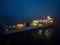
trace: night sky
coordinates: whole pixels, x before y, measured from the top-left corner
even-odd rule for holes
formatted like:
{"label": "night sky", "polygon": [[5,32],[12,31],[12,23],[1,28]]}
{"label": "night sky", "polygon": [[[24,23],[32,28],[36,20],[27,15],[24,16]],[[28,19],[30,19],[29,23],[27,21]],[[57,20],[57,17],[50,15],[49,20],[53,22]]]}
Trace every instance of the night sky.
{"label": "night sky", "polygon": [[55,18],[58,18],[59,16],[58,17],[59,13],[59,1],[57,0],[3,0],[2,3],[2,8],[1,15],[1,19],[2,19],[6,22],[4,23],[11,24],[18,23],[23,21],[27,21],[28,22],[36,17],[40,18],[42,16],[45,14],[45,15],[49,15]]}

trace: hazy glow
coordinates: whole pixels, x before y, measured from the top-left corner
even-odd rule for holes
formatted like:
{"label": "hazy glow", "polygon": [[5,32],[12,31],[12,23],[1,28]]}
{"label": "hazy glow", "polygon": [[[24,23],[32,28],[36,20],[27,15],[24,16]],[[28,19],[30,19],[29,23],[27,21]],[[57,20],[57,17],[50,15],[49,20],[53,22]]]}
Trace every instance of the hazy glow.
{"label": "hazy glow", "polygon": [[38,20],[34,20],[33,23],[38,23]]}
{"label": "hazy glow", "polygon": [[25,26],[23,25],[25,24],[17,24],[17,29],[19,29]]}
{"label": "hazy glow", "polygon": [[43,20],[39,20],[39,22],[43,22]]}
{"label": "hazy glow", "polygon": [[[43,26],[44,24],[48,25],[46,24],[52,24],[53,23],[53,19],[49,16],[47,16],[47,19],[43,19],[33,20],[31,24],[30,22],[30,26]],[[25,23],[21,23],[16,25],[8,26],[6,26],[6,29],[10,30],[13,29],[20,29],[26,26],[26,22],[23,22]]]}
{"label": "hazy glow", "polygon": [[12,26],[14,28],[17,26]]}
{"label": "hazy glow", "polygon": [[11,28],[11,26],[8,27]]}
{"label": "hazy glow", "polygon": [[7,28],[6,31],[9,31]]}
{"label": "hazy glow", "polygon": [[45,35],[47,38],[50,37],[51,34],[48,29],[47,31],[46,29],[45,34]]}
{"label": "hazy glow", "polygon": [[49,24],[53,23],[53,19],[49,16],[47,16],[47,19],[43,19],[33,20],[30,26],[38,26],[36,25],[40,26],[44,25],[40,23],[46,23],[44,24],[51,23]]}
{"label": "hazy glow", "polygon": [[31,23],[30,26],[37,26],[37,23]]}
{"label": "hazy glow", "polygon": [[48,20],[50,17],[51,16],[47,16]]}
{"label": "hazy glow", "polygon": [[38,30],[38,34],[41,35],[43,30]]}

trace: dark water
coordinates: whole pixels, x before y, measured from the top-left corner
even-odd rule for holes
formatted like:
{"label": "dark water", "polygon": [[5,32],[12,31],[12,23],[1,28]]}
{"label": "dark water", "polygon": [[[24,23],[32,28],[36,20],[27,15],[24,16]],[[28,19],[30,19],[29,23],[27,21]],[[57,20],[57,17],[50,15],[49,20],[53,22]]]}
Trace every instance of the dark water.
{"label": "dark water", "polygon": [[1,44],[4,45],[2,44],[7,45],[24,45],[22,44],[29,45],[52,45],[56,44],[57,45],[60,41],[60,35],[59,31],[60,33],[59,29],[59,25],[60,23],[58,19],[60,18],[57,18],[54,22],[53,26],[47,28],[41,29],[37,29],[29,31],[30,30],[26,31],[20,32],[12,34],[7,35],[3,35],[2,39],[3,37],[3,40],[0,40],[0,44]]}
{"label": "dark water", "polygon": [[60,35],[56,34],[58,32],[55,32],[57,27],[55,29],[55,26],[51,26],[53,27],[47,27],[49,28],[35,30],[27,31],[20,32],[12,34],[6,35],[5,36],[3,42],[6,42],[3,44],[10,45],[24,45],[22,44],[29,45],[50,45],[57,44],[59,41],[58,42],[59,38],[58,36]]}

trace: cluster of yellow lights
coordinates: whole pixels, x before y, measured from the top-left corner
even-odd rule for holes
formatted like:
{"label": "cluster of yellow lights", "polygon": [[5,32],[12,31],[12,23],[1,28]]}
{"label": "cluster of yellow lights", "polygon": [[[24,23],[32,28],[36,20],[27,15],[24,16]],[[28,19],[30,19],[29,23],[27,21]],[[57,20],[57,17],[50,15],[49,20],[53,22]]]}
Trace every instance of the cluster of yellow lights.
{"label": "cluster of yellow lights", "polygon": [[[53,23],[53,19],[49,16],[47,16],[47,19],[41,20],[43,19],[37,20],[33,20],[31,24],[29,25],[32,26],[38,26],[36,25],[41,26],[44,25],[40,23],[47,23],[45,24],[49,23]],[[22,24],[23,23],[11,26],[8,26],[9,29],[13,29],[12,28],[16,29],[20,29],[24,27],[25,27],[26,23]],[[9,30],[7,29],[6,29],[7,31]]]}
{"label": "cluster of yellow lights", "polygon": [[[49,16],[47,16],[47,19],[41,20],[43,19],[39,20],[33,20],[33,22],[29,25],[31,26],[35,26],[39,24],[37,23],[53,23],[53,19]],[[42,26],[42,24],[38,25],[41,26]]]}
{"label": "cluster of yellow lights", "polygon": [[11,26],[6,26],[9,28],[6,28],[6,32],[7,31],[10,29],[20,29],[26,26],[24,25],[26,24],[19,24]]}
{"label": "cluster of yellow lights", "polygon": [[23,25],[25,24],[17,24],[17,29],[19,29],[25,26]]}

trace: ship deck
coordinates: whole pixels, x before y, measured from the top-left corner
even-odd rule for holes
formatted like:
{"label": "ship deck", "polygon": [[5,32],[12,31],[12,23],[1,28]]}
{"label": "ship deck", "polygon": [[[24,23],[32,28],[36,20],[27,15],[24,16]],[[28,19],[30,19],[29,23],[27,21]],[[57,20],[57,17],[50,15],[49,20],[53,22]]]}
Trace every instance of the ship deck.
{"label": "ship deck", "polygon": [[43,29],[52,25],[53,24],[48,24],[47,26],[46,24],[42,26],[36,26],[32,27],[30,26],[22,28],[23,29],[16,30],[4,31],[4,34],[8,35],[9,34],[20,32],[25,31],[29,30],[27,31],[31,30],[42,29]]}

